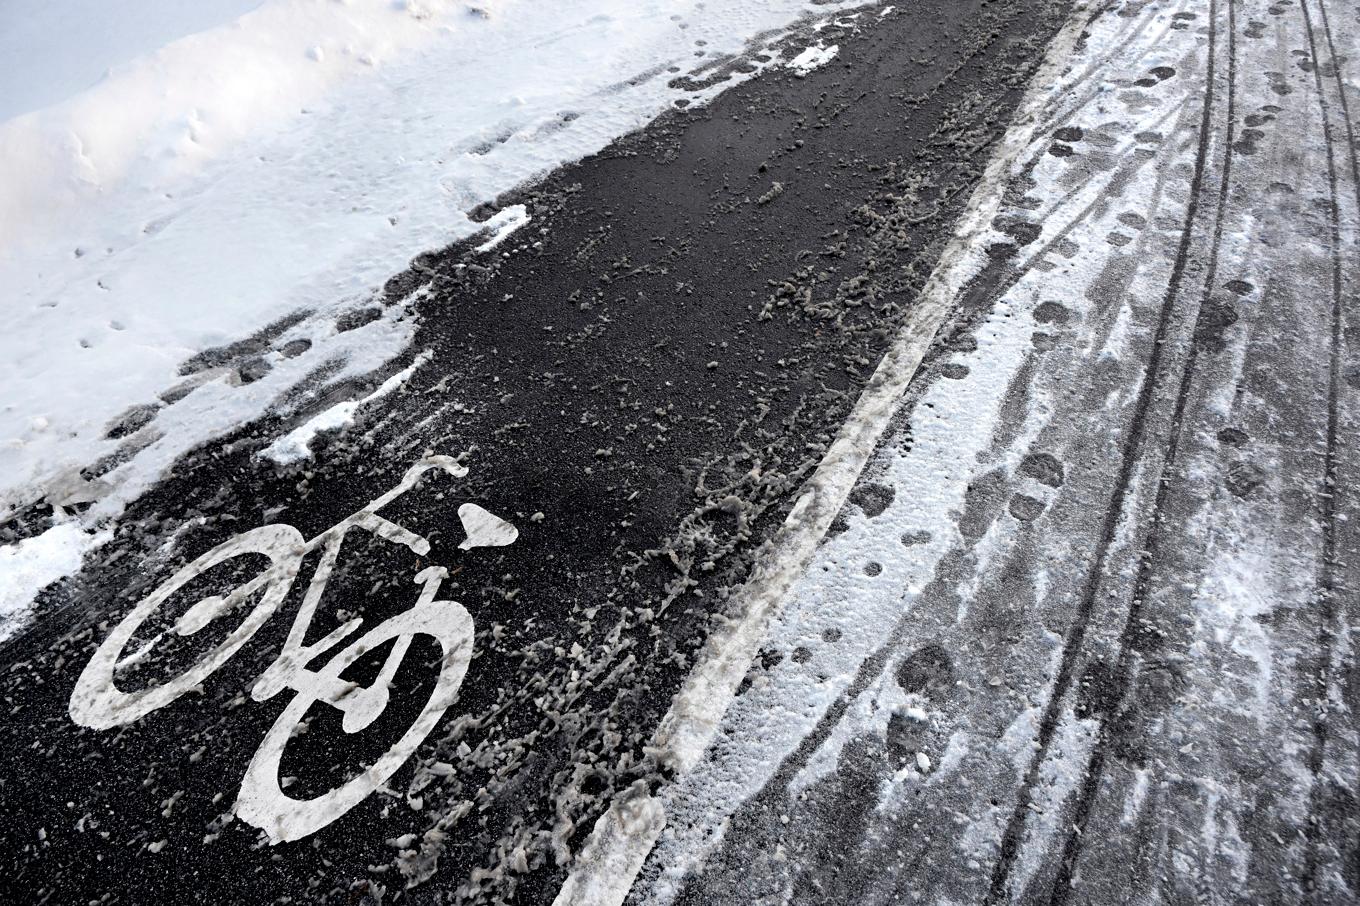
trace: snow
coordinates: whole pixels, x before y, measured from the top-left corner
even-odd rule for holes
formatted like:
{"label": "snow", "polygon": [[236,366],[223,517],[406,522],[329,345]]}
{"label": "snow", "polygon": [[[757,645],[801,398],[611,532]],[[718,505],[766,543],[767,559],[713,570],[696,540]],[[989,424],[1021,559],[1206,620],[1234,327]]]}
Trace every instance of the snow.
{"label": "snow", "polygon": [[[1023,533],[994,519],[980,538],[958,541],[968,488],[1007,474],[1007,489],[1057,503],[1056,487],[1019,469],[1026,451],[1052,450],[1070,471],[1064,495],[1074,495],[1083,454],[1100,463],[1139,390],[1160,300],[1173,265],[1175,226],[1183,222],[1199,111],[1177,120],[1203,89],[1202,34],[1167,26],[1171,10],[1151,6],[1146,30],[1109,13],[1081,23],[1090,30],[1076,49],[1057,41],[1049,53],[1069,66],[1035,82],[1037,97],[1015,119],[1008,141],[1025,140],[1025,123],[1039,122],[1030,147],[1008,175],[1022,187],[1043,240],[994,306],[975,321],[976,349],[948,356],[964,376],[928,384],[868,467],[867,478],[896,492],[887,508],[870,516],[849,510],[844,532],[823,543],[758,644],[769,651],[808,650],[807,667],[787,659],[765,668],[726,712],[702,759],[657,796],[669,819],[632,895],[635,903],[674,903],[690,870],[727,864],[738,847],[715,854],[730,816],[766,821],[749,803],[792,803],[838,792],[871,797],[830,776],[847,741],[884,733],[895,703],[887,697],[893,663],[923,641],[947,640],[969,702],[958,714],[930,712],[931,726],[954,727],[949,750],[971,752],[955,780],[937,748],[921,753],[937,767],[919,780],[905,767],[889,776],[900,785],[918,784],[911,808],[925,810],[961,803],[959,842],[912,842],[907,864],[934,865],[932,888],[974,890],[982,900],[1012,807],[1026,807],[1006,889],[1022,899],[1029,879],[1052,877],[1101,725],[1057,679],[1068,637],[1060,635],[1075,579],[1085,578],[1088,536],[1053,531],[1028,550],[1015,541]],[[1308,405],[1308,381],[1292,380],[1287,365],[1323,371],[1325,318],[1301,318],[1278,296],[1269,320],[1243,303],[1243,321],[1259,316],[1254,335],[1240,330],[1203,371],[1215,378],[1186,411],[1187,430],[1174,471],[1138,470],[1130,483],[1094,614],[1079,643],[1078,669],[1118,662],[1143,518],[1158,481],[1178,482],[1185,497],[1154,518],[1167,522],[1156,590],[1186,629],[1185,680],[1165,718],[1138,717],[1154,771],[1105,763],[1101,794],[1116,801],[1115,821],[1182,828],[1206,856],[1175,869],[1198,885],[1214,861],[1241,886],[1248,868],[1279,865],[1275,852],[1258,855],[1261,837],[1241,836],[1243,816],[1256,821],[1263,798],[1278,796],[1282,825],[1307,822],[1311,725],[1297,716],[1316,706],[1316,689],[1295,660],[1317,643],[1317,526],[1298,489],[1323,475],[1319,449],[1297,482],[1288,459],[1270,453],[1285,435],[1299,455],[1325,423],[1321,408],[1294,423],[1284,414]],[[1258,288],[1290,269],[1268,259],[1301,257],[1294,293],[1314,304],[1326,294],[1308,281],[1330,250],[1312,247],[1318,230],[1292,231],[1292,210],[1261,226],[1250,218],[1252,187],[1282,176],[1237,158],[1219,253],[1219,282],[1231,275]],[[1058,125],[1083,128],[1087,144],[1101,152],[1100,166],[1072,168],[1047,152]],[[965,612],[989,591],[1007,598],[1005,643],[992,655],[981,618]],[[1104,398],[1097,383],[1088,403],[1064,400],[1083,374],[1062,358],[1123,373]],[[1194,76],[1145,96],[1113,89],[1163,63]],[[1223,471],[1234,463],[1255,465],[1266,483],[1253,495],[1223,489]],[[1109,240],[1136,209],[1155,230],[1125,252]],[[1279,396],[1246,388],[1263,361],[1281,367]],[[1311,159],[1288,149],[1297,185],[1325,170],[1315,143]],[[1239,451],[1220,446],[1213,432],[1226,424],[1240,427],[1253,439]],[[1263,780],[1228,767],[1245,749],[1265,767]],[[1107,846],[1115,861],[1138,846],[1091,835],[1088,853]],[[957,288],[970,259],[946,255],[940,269]],[[879,848],[893,827],[866,823],[861,836]],[[1265,82],[1238,89],[1256,105],[1271,103]],[[1308,351],[1249,358],[1249,343]],[[1353,749],[1329,741],[1336,764],[1353,764]],[[1063,335],[1046,362],[1026,350]],[[811,806],[791,817],[835,828]],[[921,596],[923,580],[934,577],[943,589],[934,599]],[[1167,342],[1188,349],[1187,318]],[[1194,825],[1171,825],[1178,811],[1201,817]],[[882,565],[871,582],[862,577],[866,559]],[[1057,714],[1050,739],[1040,732],[1047,714]],[[1060,323],[1042,307],[1061,300]],[[866,679],[852,687],[845,678],[862,668]],[[961,609],[934,607],[955,595]],[[970,256],[989,245],[977,235]],[[778,775],[801,764],[793,781]],[[1016,387],[1016,405],[1000,405]]]}
{"label": "snow", "polygon": [[40,535],[26,539],[16,544],[0,548],[0,642],[8,637],[21,625],[37,592],[52,582],[79,569],[84,552],[107,540],[108,532],[95,536],[82,530],[73,520],[56,525]]}
{"label": "snow", "polygon": [[493,231],[493,235],[488,240],[477,247],[478,252],[486,252],[492,250],[498,246],[513,233],[528,223],[531,218],[524,204],[517,204],[508,207],[498,213],[486,222],[485,226]]}
{"label": "snow", "polygon": [[788,61],[788,66],[804,75],[824,65],[832,60],[838,51],[838,45],[831,45],[827,47],[820,45],[815,45],[807,48]]}
{"label": "snow", "polygon": [[[192,4],[160,0],[55,0],[38,6],[0,1],[0,49],[8,62],[0,81],[0,267],[7,327],[0,348],[0,518],[44,498],[56,503],[73,491],[95,501],[81,519],[86,529],[106,524],[189,449],[282,405],[288,391],[323,363],[342,362],[335,383],[369,374],[403,351],[415,331],[408,307],[396,304],[361,329],[337,330],[336,317],[365,303],[415,256],[485,230],[466,213],[556,166],[592,153],[681,100],[700,105],[732,82],[697,90],[669,86],[675,75],[745,50],[748,39],[777,34],[827,8],[808,0],[569,0],[553,4],[492,0],[475,5],[449,0],[208,0]],[[237,341],[297,313],[263,354],[265,375],[247,378],[229,365],[182,374],[179,367],[195,353]],[[510,208],[493,219],[489,252],[526,224],[527,212]],[[153,419],[127,438],[106,437],[111,423],[136,407],[155,409]],[[90,484],[74,475],[117,450],[119,465]],[[281,352],[286,343],[311,343],[295,357]]]}
{"label": "snow", "polygon": [[432,351],[426,350],[404,369],[388,378],[374,391],[363,398],[341,402],[315,415],[291,431],[277,439],[258,455],[281,465],[287,465],[312,457],[310,444],[319,434],[340,431],[354,423],[356,413],[365,405],[387,395],[401,386],[424,364],[432,357]]}
{"label": "snow", "polygon": [[191,2],[155,3],[144,0],[45,0],[41,3],[7,0],[0,2],[0,57],[7,65],[0,88],[0,123],[20,114],[56,104],[95,84],[112,70],[177,39],[228,22],[259,6],[262,0],[195,0]]}

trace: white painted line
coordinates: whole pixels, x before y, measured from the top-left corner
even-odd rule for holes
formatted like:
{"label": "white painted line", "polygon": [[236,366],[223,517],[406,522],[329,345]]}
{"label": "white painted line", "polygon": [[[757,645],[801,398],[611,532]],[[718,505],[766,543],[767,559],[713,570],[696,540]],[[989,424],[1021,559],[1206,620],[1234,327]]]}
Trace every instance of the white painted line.
{"label": "white painted line", "polygon": [[[1069,60],[1085,25],[1088,3],[1078,2],[1052,43],[1016,115],[958,223],[955,234],[903,326],[859,398],[855,407],[779,530],[766,546],[738,597],[736,615],[710,635],[697,662],[660,723],[650,747],[678,779],[700,761],[793,584],[804,571],[881,438],[940,326],[945,322],[960,292],[977,272],[985,256],[974,240],[988,229],[1000,206],[1013,164],[1031,141],[1049,97],[1044,87],[1055,82]],[[631,788],[598,820],[553,906],[620,906],[666,823],[661,801]]]}

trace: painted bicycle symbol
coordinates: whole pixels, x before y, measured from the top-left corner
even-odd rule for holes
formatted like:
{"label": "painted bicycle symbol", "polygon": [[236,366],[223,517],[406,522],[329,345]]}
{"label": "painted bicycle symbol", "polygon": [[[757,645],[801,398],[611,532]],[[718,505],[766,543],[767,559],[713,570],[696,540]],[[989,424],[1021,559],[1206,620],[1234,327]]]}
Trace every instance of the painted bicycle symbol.
{"label": "painted bicycle symbol", "polygon": [[[291,525],[273,524],[246,531],[216,546],[175,573],[130,611],[99,647],[77,681],[69,707],[70,717],[79,725],[100,730],[125,725],[171,703],[203,682],[249,641],[284,601],[308,554],[321,549],[321,557],[280,654],[255,682],[250,696],[262,702],[287,689],[296,693],[268,732],[246,770],[234,810],[241,819],[265,831],[273,843],[302,839],[331,823],[383,785],[407,761],[453,703],[468,667],[474,643],[474,622],[464,607],[451,600],[435,600],[447,572],[443,567],[428,566],[413,578],[421,587],[415,606],[370,628],[316,669],[307,666],[348,639],[364,621],[355,616],[312,644],[304,644],[314,613],[337,561],[346,534],[357,527],[424,557],[431,548],[428,540],[379,515],[377,511],[410,490],[425,472],[436,469],[461,479],[467,470],[448,456],[428,456],[409,469],[396,487],[309,541]],[[409,729],[371,765],[338,787],[310,799],[294,799],[283,792],[279,771],[284,749],[313,704],[321,703],[342,711],[342,731],[354,735],[371,725],[388,706],[391,683],[416,635],[432,636],[443,649],[439,675],[431,695]],[[180,589],[207,570],[240,556],[265,554],[271,563],[258,575],[224,595],[209,595],[193,605],[166,631],[190,637],[262,591],[258,602],[231,634],[176,677],[130,694],[118,690],[114,678],[119,669],[142,659],[166,636],[163,631],[124,657],[124,650],[141,627]],[[513,526],[474,504],[464,503],[457,511],[468,536],[459,547],[508,546],[519,534]],[[388,642],[394,643],[375,681],[366,687],[341,678],[344,671],[362,656]]]}

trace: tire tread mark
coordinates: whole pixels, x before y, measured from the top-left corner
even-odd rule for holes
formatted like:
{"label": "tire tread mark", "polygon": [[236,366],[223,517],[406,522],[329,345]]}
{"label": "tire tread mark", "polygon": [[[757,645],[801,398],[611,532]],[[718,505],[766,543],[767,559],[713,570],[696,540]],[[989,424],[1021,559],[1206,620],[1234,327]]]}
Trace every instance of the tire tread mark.
{"label": "tire tread mark", "polygon": [[1217,39],[1217,0],[1210,1],[1205,95],[1188,205],[1172,270],[1163,299],[1149,360],[1139,391],[1130,425],[1122,444],[1119,473],[1073,623],[1068,630],[1057,675],[1038,730],[1037,748],[1031,759],[1002,839],[984,905],[992,906],[1006,899],[1007,889],[1042,764],[1050,746],[1091,617],[1102,576],[1104,562],[1116,536],[1146,428],[1147,418],[1162,369],[1162,357],[1176,304],[1180,297],[1200,208],[1209,149],[1216,67]]}
{"label": "tire tread mark", "polygon": [[[1310,819],[1305,829],[1306,848],[1302,885],[1309,902],[1318,904],[1319,837],[1322,829],[1320,800],[1325,784],[1323,770],[1331,717],[1329,701],[1334,672],[1333,652],[1336,635],[1334,628],[1338,614],[1336,588],[1336,510],[1334,493],[1338,490],[1336,460],[1340,387],[1340,360],[1342,341],[1342,272],[1340,210],[1338,201],[1336,155],[1331,133],[1332,113],[1326,97],[1317,51],[1317,40],[1308,0],[1301,0],[1300,6],[1313,63],[1312,68],[1321,116],[1328,171],[1330,232],[1332,269],[1332,312],[1330,362],[1328,381],[1328,412],[1323,487],[1318,496],[1323,541],[1316,590],[1316,605],[1319,611],[1318,644],[1319,663],[1314,682],[1316,701],[1313,724],[1314,744],[1306,762],[1314,775],[1309,800]],[[1347,112],[1346,117],[1353,169],[1355,164],[1353,135]],[[1342,89],[1343,112],[1347,110]]]}
{"label": "tire tread mark", "polygon": [[[1103,773],[1110,745],[1115,739],[1111,717],[1123,707],[1129,691],[1135,635],[1162,546],[1162,534],[1158,528],[1172,488],[1170,477],[1179,458],[1184,429],[1184,419],[1198,360],[1199,343],[1192,339],[1181,375],[1169,430],[1166,454],[1161,466],[1154,503],[1148,519],[1148,538],[1136,547],[1152,555],[1140,557],[1127,615],[1118,643],[1116,707],[1100,714],[1097,735],[1078,796],[1058,872],[1055,878],[1050,899],[1051,904],[1065,904],[1072,889],[1073,876]],[[1216,281],[1224,220],[1232,178],[1233,143],[1235,135],[1237,62],[1235,0],[1228,0],[1226,103],[1225,107],[1226,135],[1223,145],[1223,164],[1216,202],[1213,233],[1204,283],[1204,297],[1200,302],[1193,336],[1197,336],[1204,322],[1205,302]]]}

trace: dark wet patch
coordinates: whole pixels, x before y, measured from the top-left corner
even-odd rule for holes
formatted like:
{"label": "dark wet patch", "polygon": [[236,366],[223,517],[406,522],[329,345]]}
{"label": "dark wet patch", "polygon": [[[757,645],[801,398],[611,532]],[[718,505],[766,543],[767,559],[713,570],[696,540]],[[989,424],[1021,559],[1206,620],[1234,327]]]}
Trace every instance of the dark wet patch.
{"label": "dark wet patch", "polygon": [[286,358],[295,358],[310,349],[312,345],[312,340],[304,338],[300,338],[292,340],[280,347],[280,353]]}
{"label": "dark wet patch", "polygon": [[1247,462],[1236,462],[1229,467],[1225,476],[1225,485],[1232,494],[1239,498],[1246,499],[1259,487],[1265,482],[1267,476],[1263,469],[1253,463]]}
{"label": "dark wet patch", "polygon": [[239,364],[237,369],[240,380],[244,384],[252,383],[264,377],[272,370],[273,366],[268,360],[261,356],[254,356],[243,361]]}
{"label": "dark wet patch", "polygon": [[1226,347],[1225,331],[1237,322],[1239,316],[1235,308],[1229,303],[1219,300],[1209,300],[1202,305],[1196,327],[1195,339],[1201,348],[1211,352],[1222,352]]}
{"label": "dark wet patch", "polygon": [[1269,90],[1278,95],[1285,96],[1293,93],[1293,89],[1288,84],[1284,74],[1277,71],[1269,71],[1265,73],[1267,80]]}
{"label": "dark wet patch", "polygon": [[919,694],[934,698],[944,697],[954,685],[954,671],[952,661],[943,647],[938,644],[932,643],[918,648],[901,662],[895,672],[896,681],[904,691],[910,694]]}
{"label": "dark wet patch", "polygon": [[967,376],[970,372],[968,366],[958,363],[947,363],[942,365],[940,370],[943,377],[950,379],[961,379]]}
{"label": "dark wet patch", "polygon": [[1009,503],[1008,511],[1015,518],[1023,522],[1029,522],[1041,515],[1045,507],[1042,501],[1024,494],[1017,494],[1012,497]]}
{"label": "dark wet patch", "polygon": [[1062,463],[1054,455],[1044,452],[1026,454],[1020,465],[1020,472],[1047,486],[1056,488],[1062,486],[1064,479],[1064,471]]}
{"label": "dark wet patch", "polygon": [[[1134,81],[1134,85],[1145,88],[1150,87],[1154,87],[1170,78],[1176,74],[1175,68],[1164,66],[1154,67],[1149,71],[1149,75]],[[1173,28],[1177,26],[1173,24]]]}
{"label": "dark wet patch", "polygon": [[964,510],[957,521],[958,530],[964,538],[973,539],[981,538],[999,514],[1004,505],[1008,493],[1006,475],[999,468],[978,477],[966,488]]}
{"label": "dark wet patch", "polygon": [[882,571],[882,565],[875,561],[871,561],[866,563],[863,569],[865,575],[872,577],[880,575]]}
{"label": "dark wet patch", "polygon": [[1080,244],[1066,237],[1062,237],[1053,244],[1054,251],[1066,258],[1072,258],[1078,254],[1081,250]]}
{"label": "dark wet patch", "polygon": [[1066,306],[1054,301],[1046,301],[1039,304],[1034,310],[1034,319],[1039,323],[1046,324],[1065,325],[1069,319],[1070,311]]}
{"label": "dark wet patch", "polygon": [[180,375],[187,375],[211,368],[230,364],[235,360],[260,355],[267,351],[274,341],[291,328],[302,322],[311,313],[307,311],[298,311],[276,321],[250,337],[230,344],[205,350],[193,356],[180,365],[179,371]]}
{"label": "dark wet patch", "polygon": [[900,538],[900,542],[905,546],[914,546],[929,543],[933,537],[930,532],[922,530],[905,532]]}
{"label": "dark wet patch", "polygon": [[946,344],[946,348],[951,351],[968,353],[976,351],[978,347],[978,343],[976,337],[970,332],[961,332],[954,335]]}
{"label": "dark wet patch", "polygon": [[168,405],[175,403],[187,397],[197,386],[192,383],[185,383],[172,388],[160,394],[159,399],[164,403]]}
{"label": "dark wet patch", "polygon": [[1257,152],[1260,140],[1264,137],[1264,132],[1258,129],[1250,128],[1245,128],[1239,133],[1239,137],[1232,146],[1237,153],[1245,155],[1252,155]]}
{"label": "dark wet patch", "polygon": [[763,649],[758,656],[758,662],[761,668],[765,670],[772,669],[783,661],[785,656],[782,652],[772,649]]}
{"label": "dark wet patch", "polygon": [[1083,128],[1072,126],[1066,126],[1058,129],[1054,131],[1053,135],[1056,140],[1060,142],[1071,143],[1079,142],[1083,139],[1085,134]]}
{"label": "dark wet patch", "polygon": [[1024,246],[1032,243],[1038,239],[1042,230],[1041,224],[1012,217],[997,217],[993,223],[994,228],[1013,239],[1018,246]]}
{"label": "dark wet patch", "polygon": [[105,435],[106,439],[120,439],[136,432],[153,420],[161,407],[154,404],[144,404],[131,407],[111,421],[106,429]]}
{"label": "dark wet patch", "polygon": [[1078,682],[1075,715],[1080,719],[1087,719],[1100,715],[1110,715],[1119,704],[1123,685],[1119,671],[1113,666],[1103,661],[1093,661],[1087,665]]}
{"label": "dark wet patch", "polygon": [[880,515],[891,505],[895,498],[896,491],[894,487],[878,482],[866,481],[856,485],[849,496],[849,502],[857,506],[866,517],[871,519]]}
{"label": "dark wet patch", "polygon": [[1239,447],[1243,445],[1249,440],[1249,436],[1246,432],[1234,427],[1225,427],[1216,434],[1219,441],[1230,446]]}
{"label": "dark wet patch", "polygon": [[378,319],[382,314],[382,308],[374,306],[370,306],[349,311],[338,317],[335,322],[335,328],[337,332],[348,332],[364,326]]}

